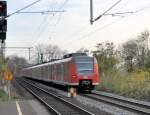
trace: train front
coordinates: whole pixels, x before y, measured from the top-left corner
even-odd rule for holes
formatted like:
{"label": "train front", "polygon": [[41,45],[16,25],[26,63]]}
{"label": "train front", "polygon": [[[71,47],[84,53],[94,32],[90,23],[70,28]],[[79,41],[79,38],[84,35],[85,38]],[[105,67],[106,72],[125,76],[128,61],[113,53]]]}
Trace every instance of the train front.
{"label": "train front", "polygon": [[96,59],[92,57],[86,56],[77,56],[73,58],[72,72],[71,71],[72,75],[72,80],[71,78],[72,83],[77,83],[78,85],[79,90],[86,91],[91,91],[95,86],[99,84],[99,80],[98,65]]}

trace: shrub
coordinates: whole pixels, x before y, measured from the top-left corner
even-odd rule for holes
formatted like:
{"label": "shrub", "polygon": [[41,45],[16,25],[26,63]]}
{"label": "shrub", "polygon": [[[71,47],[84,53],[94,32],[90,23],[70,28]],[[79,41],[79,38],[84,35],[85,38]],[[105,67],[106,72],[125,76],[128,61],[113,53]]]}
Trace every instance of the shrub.
{"label": "shrub", "polygon": [[150,96],[150,73],[148,71],[144,70],[140,70],[130,73],[126,73],[128,74],[118,72],[116,73],[112,73],[111,76],[103,76],[101,77],[101,81],[102,81],[99,87],[97,88],[100,90],[110,91],[115,93],[121,95],[133,98],[140,99],[148,99]]}

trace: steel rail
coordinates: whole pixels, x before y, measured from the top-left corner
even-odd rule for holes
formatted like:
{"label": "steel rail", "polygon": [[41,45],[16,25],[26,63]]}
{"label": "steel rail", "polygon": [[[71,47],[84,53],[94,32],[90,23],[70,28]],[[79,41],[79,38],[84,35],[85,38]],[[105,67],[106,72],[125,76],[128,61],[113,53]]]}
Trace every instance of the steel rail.
{"label": "steel rail", "polygon": [[61,115],[61,113],[60,113],[52,107],[39,96],[30,89],[24,86],[22,82],[21,84],[21,81],[17,80],[15,81],[21,85],[19,86],[21,86],[27,90],[29,92],[41,102],[48,108],[49,108],[49,110],[52,114],[57,115]]}
{"label": "steel rail", "polygon": [[124,109],[124,108],[128,110],[133,111],[137,113],[139,113],[143,115],[143,114],[145,115],[150,114],[150,105],[148,105],[136,102],[137,101],[131,101],[120,98],[119,98],[112,96],[102,94],[98,93],[93,93],[91,94],[84,94],[83,96],[93,99],[97,101],[98,101],[110,104],[114,106],[116,106]]}
{"label": "steel rail", "polygon": [[116,100],[120,100],[128,103],[134,104],[138,106],[144,107],[145,108],[150,109],[150,102],[149,104],[146,102],[142,101],[129,98],[123,97],[124,96],[119,96],[114,94],[110,94],[105,92],[97,91],[94,90],[92,93],[96,95],[104,96],[110,98],[112,98]]}
{"label": "steel rail", "polygon": [[[27,80],[23,80],[22,78],[23,82],[24,82],[29,85],[33,87],[38,89],[39,90],[40,90],[49,95],[55,98],[60,101],[64,104],[68,106],[69,107],[71,107],[76,110],[80,112],[81,114],[86,115],[96,115],[92,113],[74,104],[62,98],[61,97],[51,93],[40,87],[33,84],[32,84],[31,80],[29,84],[29,80],[27,83]],[[59,114],[61,115],[61,113]]]}

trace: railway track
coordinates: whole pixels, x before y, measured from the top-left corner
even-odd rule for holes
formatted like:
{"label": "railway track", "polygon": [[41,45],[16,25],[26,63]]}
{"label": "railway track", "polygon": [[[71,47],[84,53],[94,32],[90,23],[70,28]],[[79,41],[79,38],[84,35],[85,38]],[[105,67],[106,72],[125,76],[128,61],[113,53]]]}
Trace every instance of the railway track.
{"label": "railway track", "polygon": [[97,91],[95,91],[91,94],[84,94],[83,96],[93,99],[97,101],[98,101],[110,104],[111,105],[125,109],[139,114],[142,115],[140,114],[145,115],[150,115],[150,105],[140,102],[139,102],[125,98],[121,98],[121,96],[116,97],[116,96],[105,94],[102,93]]}
{"label": "railway track", "polygon": [[45,105],[48,109],[52,115],[94,115],[94,114],[74,104],[56,95],[49,92],[43,88],[40,87],[36,85],[35,84],[28,81],[26,81],[22,79],[16,79],[17,82],[23,87],[27,90]]}

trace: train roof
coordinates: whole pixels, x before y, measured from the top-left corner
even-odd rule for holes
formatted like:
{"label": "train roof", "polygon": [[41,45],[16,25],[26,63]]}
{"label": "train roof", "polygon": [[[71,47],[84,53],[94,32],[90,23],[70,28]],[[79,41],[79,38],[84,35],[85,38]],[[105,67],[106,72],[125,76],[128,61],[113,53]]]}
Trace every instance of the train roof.
{"label": "train roof", "polygon": [[67,58],[79,56],[87,56],[87,54],[85,53],[69,53],[71,54],[67,54],[63,56],[63,58]]}
{"label": "train roof", "polygon": [[53,60],[49,62],[40,64],[38,65],[34,65],[29,67],[23,68],[26,69],[31,69],[37,67],[45,66],[53,64],[57,64],[58,63],[70,61],[73,57],[76,57],[85,56],[83,57],[88,56],[86,53],[69,53],[71,54],[67,54],[63,56],[63,59],[58,59],[60,60],[56,59],[58,60]]}
{"label": "train roof", "polygon": [[67,62],[71,60],[73,58],[65,58],[67,59],[62,59],[48,62],[47,63],[43,63],[38,65],[34,65],[29,67],[23,68],[25,69],[29,69],[37,67],[45,66],[53,64],[55,64],[63,62]]}

